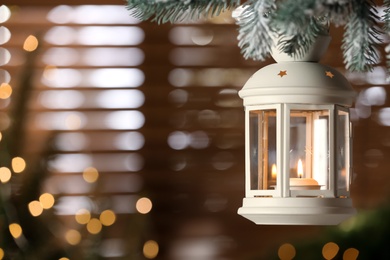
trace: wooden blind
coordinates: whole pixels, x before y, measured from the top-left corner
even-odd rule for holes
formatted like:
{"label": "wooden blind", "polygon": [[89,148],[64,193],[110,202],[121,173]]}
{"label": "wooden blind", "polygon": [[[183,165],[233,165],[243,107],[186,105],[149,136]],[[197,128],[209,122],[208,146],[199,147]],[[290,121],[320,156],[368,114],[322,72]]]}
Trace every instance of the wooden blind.
{"label": "wooden blind", "polygon": [[[51,214],[45,213],[38,217],[50,223],[56,223],[55,233],[72,259],[85,259],[85,249],[104,259],[135,259],[146,257],[143,248],[154,241],[159,245],[158,259],[240,259],[265,256],[284,241],[322,234],[322,227],[286,227],[256,226],[236,214],[244,194],[244,110],[237,92],[256,70],[273,61],[269,60],[262,63],[244,60],[237,46],[237,28],[229,14],[205,21],[168,25],[140,22],[131,17],[123,5],[83,1],[69,5],[55,5],[51,2],[39,1],[33,4],[21,1],[11,3],[12,17],[4,24],[11,33],[11,39],[3,45],[11,54],[11,61],[1,67],[3,78],[10,77],[10,85],[16,89],[13,97],[1,101],[1,113],[2,131],[7,129],[7,115],[16,99],[18,91],[28,84],[30,90],[24,127],[25,136],[20,149],[21,155],[34,165],[43,158],[48,160],[47,174],[43,176],[31,175],[25,178],[24,183],[34,183],[31,179],[38,178],[41,192],[55,195],[56,202]],[[377,181],[389,183],[389,177],[384,173],[389,166],[385,159],[388,153],[388,106],[385,69],[378,65],[371,74],[345,73],[340,52],[342,28],[332,28],[333,41],[322,63],[338,68],[349,78],[359,92],[358,100],[353,110],[355,129],[354,147],[356,184],[353,193],[359,206],[368,207],[380,199],[386,189],[372,189]],[[95,219],[105,210],[112,210],[116,217],[115,223],[102,229],[98,234],[91,234],[85,225],[77,223],[75,216],[81,209],[88,210]],[[39,49],[31,54],[23,50],[23,44],[28,35],[35,35],[39,42]],[[82,239],[75,246],[68,242],[69,229],[78,231]],[[147,207],[149,199],[152,204],[152,211],[137,209],[137,202]],[[97,171],[99,175],[98,181],[90,183],[82,176],[93,176]],[[91,242],[97,245],[92,251]]]}

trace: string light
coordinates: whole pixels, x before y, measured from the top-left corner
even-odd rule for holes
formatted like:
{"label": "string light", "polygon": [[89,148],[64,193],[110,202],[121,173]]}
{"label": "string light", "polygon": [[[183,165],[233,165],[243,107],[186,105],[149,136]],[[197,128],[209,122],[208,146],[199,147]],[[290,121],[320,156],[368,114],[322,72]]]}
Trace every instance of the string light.
{"label": "string light", "polygon": [[99,218],[102,225],[106,226],[110,226],[114,224],[116,220],[116,216],[114,212],[111,210],[105,210],[100,214],[100,218]]}
{"label": "string light", "polygon": [[66,231],[65,237],[66,241],[71,245],[76,245],[80,243],[81,239],[81,235],[79,231],[73,229]]}
{"label": "string light", "polygon": [[350,248],[346,250],[343,255],[343,260],[356,260],[358,258],[359,252],[357,249],[354,248]]}
{"label": "string light", "polygon": [[20,225],[16,223],[13,223],[9,225],[9,230],[11,234],[15,239],[19,238],[22,234],[22,229]]}
{"label": "string light", "polygon": [[96,182],[99,177],[99,173],[97,169],[93,167],[87,167],[83,172],[83,177],[85,181],[89,183],[93,183]]}
{"label": "string light", "polygon": [[55,202],[54,196],[52,194],[48,193],[44,193],[39,197],[39,201],[44,209],[48,209],[52,208]]}
{"label": "string light", "polygon": [[145,197],[141,198],[136,202],[136,208],[138,212],[142,214],[146,214],[150,212],[152,208],[152,203],[150,199]]}
{"label": "string light", "polygon": [[146,258],[150,259],[154,259],[158,254],[159,250],[159,246],[157,242],[153,240],[146,241],[143,247],[143,253]]}
{"label": "string light", "polygon": [[91,213],[86,209],[81,209],[77,211],[75,217],[77,223],[82,224],[86,224],[90,221],[91,217]]}
{"label": "string light", "polygon": [[286,243],[280,246],[278,251],[278,255],[281,260],[291,260],[295,257],[296,253],[295,247],[292,245],[288,243]]}
{"label": "string light", "polygon": [[0,86],[0,99],[7,99],[11,96],[12,92],[12,87],[7,83],[2,83]]}
{"label": "string light", "polygon": [[38,40],[35,36],[31,35],[29,35],[26,39],[24,43],[23,48],[26,51],[31,52],[36,50],[38,46]]}
{"label": "string light", "polygon": [[13,171],[16,173],[20,173],[24,171],[26,167],[26,163],[24,159],[20,157],[16,157],[12,159],[12,163],[11,163]]}
{"label": "string light", "polygon": [[331,241],[323,246],[322,253],[323,257],[328,260],[332,259],[336,256],[339,251],[339,246]]}
{"label": "string light", "polygon": [[102,223],[98,220],[100,219],[92,218],[87,224],[87,229],[89,233],[93,234],[97,234],[101,231],[102,227]]}
{"label": "string light", "polygon": [[3,183],[7,183],[11,178],[12,174],[10,170],[6,167],[1,167],[0,170],[0,181]]}
{"label": "string light", "polygon": [[32,201],[28,204],[28,208],[30,212],[31,215],[35,217],[40,216],[42,214],[43,210],[42,204],[39,201],[35,200],[33,201]]}

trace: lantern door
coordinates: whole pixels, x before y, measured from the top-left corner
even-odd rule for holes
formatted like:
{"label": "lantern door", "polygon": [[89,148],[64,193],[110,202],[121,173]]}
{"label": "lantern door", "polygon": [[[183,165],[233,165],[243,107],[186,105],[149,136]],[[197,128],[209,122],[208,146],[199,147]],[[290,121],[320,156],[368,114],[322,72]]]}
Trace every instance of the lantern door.
{"label": "lantern door", "polygon": [[334,137],[333,125],[334,119],[334,105],[286,105],[286,122],[285,126],[286,136],[286,165],[288,179],[285,183],[284,196],[299,197],[311,196],[320,197],[334,197],[335,193],[333,169],[334,161],[331,156],[333,147]]}
{"label": "lantern door", "polygon": [[281,117],[280,113],[281,109],[280,105],[271,105],[267,106],[256,106],[247,111],[246,121],[247,125],[246,129],[247,133],[246,137],[248,145],[246,149],[247,154],[246,173],[247,179],[246,187],[247,196],[254,197],[281,197],[280,184],[280,174],[277,173],[281,170],[277,166],[279,163],[277,154],[282,152],[278,148],[280,145],[280,137],[277,136],[281,134],[279,128]]}

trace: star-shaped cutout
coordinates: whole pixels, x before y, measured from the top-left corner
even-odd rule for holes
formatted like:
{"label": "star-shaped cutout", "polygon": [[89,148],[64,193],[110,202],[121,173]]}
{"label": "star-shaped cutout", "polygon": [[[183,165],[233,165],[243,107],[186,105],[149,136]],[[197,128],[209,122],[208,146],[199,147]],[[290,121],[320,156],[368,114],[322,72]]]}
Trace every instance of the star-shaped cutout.
{"label": "star-shaped cutout", "polygon": [[330,71],[325,71],[325,75],[328,77],[333,78],[334,76],[334,74]]}
{"label": "star-shaped cutout", "polygon": [[286,76],[287,75],[287,71],[285,69],[284,71],[280,71],[277,75],[281,77]]}

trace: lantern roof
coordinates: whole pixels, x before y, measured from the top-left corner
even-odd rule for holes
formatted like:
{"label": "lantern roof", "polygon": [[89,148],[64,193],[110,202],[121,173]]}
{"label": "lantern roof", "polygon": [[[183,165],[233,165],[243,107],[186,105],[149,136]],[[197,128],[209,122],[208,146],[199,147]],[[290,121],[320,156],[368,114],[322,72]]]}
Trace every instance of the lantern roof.
{"label": "lantern roof", "polygon": [[346,106],[351,106],[356,94],[349,82],[340,72],[333,68],[316,62],[288,61],[269,65],[257,71],[246,83],[239,93],[240,97],[244,99],[244,105],[252,105],[282,103],[322,104],[338,104]]}

